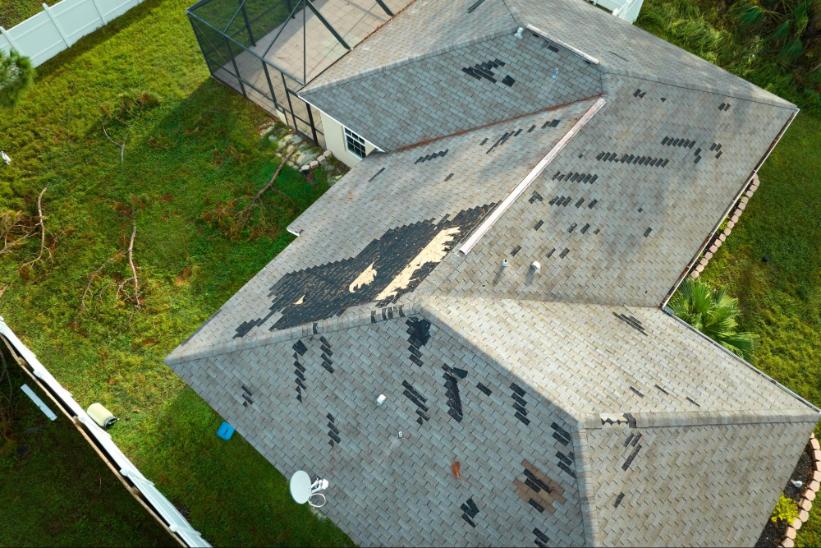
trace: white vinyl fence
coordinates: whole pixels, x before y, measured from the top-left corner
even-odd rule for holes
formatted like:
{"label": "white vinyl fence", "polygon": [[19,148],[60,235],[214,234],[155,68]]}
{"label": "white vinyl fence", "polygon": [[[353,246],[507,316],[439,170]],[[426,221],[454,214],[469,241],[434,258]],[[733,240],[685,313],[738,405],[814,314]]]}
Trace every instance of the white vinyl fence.
{"label": "white vinyl fence", "polygon": [[0,28],[0,50],[7,52],[12,49],[31,59],[33,65],[38,66],[68,48],[80,39],[101,27],[143,1],[144,0],[63,0],[51,6],[43,4],[43,11],[8,29]]}
{"label": "white vinyl fence", "polygon": [[71,393],[64,388],[40,362],[34,354],[20,340],[0,316],[0,344],[4,338],[19,356],[26,362],[44,390],[49,394],[67,416],[86,434],[92,439],[101,452],[112,462],[114,467],[127,482],[133,485],[146,507],[169,531],[173,533],[181,544],[188,547],[206,548],[210,546],[177,509],[156,487],[151,481],[147,479],[125,455],[114,442],[109,434],[95,423],[72,397]]}

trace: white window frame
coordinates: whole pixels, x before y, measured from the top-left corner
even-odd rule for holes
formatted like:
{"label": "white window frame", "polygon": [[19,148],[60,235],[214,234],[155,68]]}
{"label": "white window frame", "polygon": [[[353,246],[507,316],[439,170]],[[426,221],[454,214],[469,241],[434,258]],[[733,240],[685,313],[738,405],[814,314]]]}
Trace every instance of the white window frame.
{"label": "white window frame", "polygon": [[[359,135],[352,131],[348,128],[343,126],[343,134],[345,146],[346,149],[357,157],[363,159],[367,154],[365,140]],[[361,147],[361,152],[355,148],[358,146]],[[353,146],[349,143],[353,143]]]}

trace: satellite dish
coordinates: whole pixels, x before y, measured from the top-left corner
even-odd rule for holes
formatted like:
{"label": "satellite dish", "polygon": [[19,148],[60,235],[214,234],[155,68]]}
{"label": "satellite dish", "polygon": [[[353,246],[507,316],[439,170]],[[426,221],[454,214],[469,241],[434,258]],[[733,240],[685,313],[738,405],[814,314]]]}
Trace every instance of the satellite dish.
{"label": "satellite dish", "polygon": [[[329,484],[328,480],[320,479],[312,482],[308,473],[300,470],[294,473],[291,478],[289,484],[290,493],[295,502],[299,504],[303,504],[308,503],[311,507],[320,508],[326,504],[326,497],[321,491],[326,490]],[[311,501],[312,497],[321,499],[321,503],[316,503]]]}

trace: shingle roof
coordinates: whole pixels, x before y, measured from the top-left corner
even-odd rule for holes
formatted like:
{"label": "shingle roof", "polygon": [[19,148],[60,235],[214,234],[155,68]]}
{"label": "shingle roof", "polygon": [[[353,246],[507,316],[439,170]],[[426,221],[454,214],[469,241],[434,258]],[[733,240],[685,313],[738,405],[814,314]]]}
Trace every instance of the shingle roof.
{"label": "shingle roof", "polygon": [[[562,152],[530,186],[525,196],[517,200],[467,254],[451,254],[420,290],[515,296],[538,299],[652,306],[660,304],[745,186],[762,155],[794,114],[794,110],[625,76],[608,74],[605,78],[605,107],[570,141]],[[531,276],[530,263],[540,261],[542,268],[538,275]],[[510,267],[499,277],[499,263],[507,257]],[[535,193],[544,199],[528,200]],[[729,111],[719,108],[729,103]]]}
{"label": "shingle roof", "polygon": [[[441,297],[425,299],[385,320],[362,315],[341,326],[328,320],[305,332],[282,332],[264,344],[246,343],[192,360],[172,361],[174,370],[285,475],[302,468],[330,479],[324,513],[361,545],[539,545],[631,544],[674,545],[752,545],[817,418],[818,412],[740,360],[658,309]],[[384,406],[375,406],[378,394],[388,395]],[[458,460],[461,478],[455,478],[451,469]]]}
{"label": "shingle roof", "polygon": [[[687,90],[711,91],[727,97],[789,107],[790,103],[585,2],[574,0],[455,0],[445,5],[414,1],[379,31],[359,44],[353,51],[310,82],[299,94],[322,111],[333,112],[339,121],[384,150],[392,150],[533,111],[599,94],[602,74],[626,75],[654,82],[673,84]],[[514,34],[519,27],[527,30],[518,39]]]}
{"label": "shingle roof", "polygon": [[[818,417],[818,410],[659,308],[796,112],[794,106],[578,1],[473,0],[443,3],[415,2],[325,73],[312,89],[346,108],[328,112],[367,137],[375,135],[403,150],[368,156],[288,228],[300,236],[222,307],[218,313],[166,360],[178,373],[285,475],[301,468],[330,478],[329,503],[322,510],[360,544],[418,545],[753,544]],[[578,69],[561,93],[540,88],[542,61],[559,55],[563,74]],[[465,73],[455,60],[481,63],[497,82]],[[509,87],[496,77],[529,65]],[[514,62],[495,63],[494,51],[523,55]],[[511,34],[525,19],[540,36]],[[389,396],[384,407],[373,403],[379,393]],[[412,82],[418,98],[401,94]],[[589,27],[574,34],[568,21]]]}
{"label": "shingle roof", "polygon": [[316,88],[310,87],[301,92],[301,96],[321,110],[335,113],[341,122],[384,150],[395,150],[411,145],[601,94],[601,74],[597,67],[565,48],[561,48],[530,32],[517,39],[512,30],[505,32],[372,71],[364,75]]}

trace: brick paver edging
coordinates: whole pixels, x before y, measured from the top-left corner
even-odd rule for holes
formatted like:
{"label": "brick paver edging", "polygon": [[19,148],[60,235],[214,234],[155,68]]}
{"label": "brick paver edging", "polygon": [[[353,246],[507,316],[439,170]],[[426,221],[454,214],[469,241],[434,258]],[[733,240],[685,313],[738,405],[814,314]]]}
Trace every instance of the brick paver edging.
{"label": "brick paver edging", "polygon": [[810,443],[812,451],[812,459],[814,462],[814,470],[810,481],[801,496],[799,504],[799,517],[794,520],[787,528],[785,536],[780,546],[784,548],[792,548],[797,532],[809,518],[809,514],[813,503],[819,491],[819,484],[821,484],[821,450],[818,439],[813,434],[810,438]]}
{"label": "brick paver edging", "polygon": [[728,216],[728,220],[723,230],[716,233],[713,239],[704,251],[703,255],[697,262],[695,267],[690,273],[690,277],[694,279],[698,278],[714,255],[731,233],[733,228],[737,223],[749,200],[754,194],[760,183],[757,174],[754,174],[750,180],[746,190],[742,194]]}

